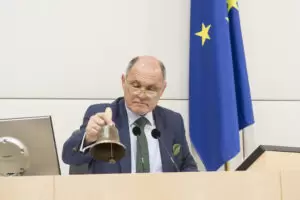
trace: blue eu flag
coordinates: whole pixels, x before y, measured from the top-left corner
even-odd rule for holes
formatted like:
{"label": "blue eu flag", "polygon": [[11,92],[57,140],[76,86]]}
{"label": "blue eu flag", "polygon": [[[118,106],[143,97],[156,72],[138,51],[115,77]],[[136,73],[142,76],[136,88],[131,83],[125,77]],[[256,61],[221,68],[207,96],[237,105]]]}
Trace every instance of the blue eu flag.
{"label": "blue eu flag", "polygon": [[190,39],[190,67],[189,100],[190,126],[190,136],[192,142],[207,170],[212,171],[216,170],[236,155],[240,150],[239,131],[254,122],[250,92],[240,24],[239,17],[239,10],[237,0],[204,0],[191,0]]}

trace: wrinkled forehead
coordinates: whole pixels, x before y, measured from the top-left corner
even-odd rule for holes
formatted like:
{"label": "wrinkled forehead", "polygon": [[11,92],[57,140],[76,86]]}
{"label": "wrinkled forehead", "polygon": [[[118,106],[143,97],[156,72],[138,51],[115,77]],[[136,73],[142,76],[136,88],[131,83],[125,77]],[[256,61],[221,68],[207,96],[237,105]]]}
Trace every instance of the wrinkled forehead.
{"label": "wrinkled forehead", "polygon": [[140,83],[141,84],[146,86],[151,85],[155,85],[159,86],[163,84],[164,82],[163,76],[159,65],[158,67],[154,66],[147,65],[149,66],[142,64],[144,63],[139,63],[141,64],[134,65],[127,75],[127,80],[131,82],[135,81]]}

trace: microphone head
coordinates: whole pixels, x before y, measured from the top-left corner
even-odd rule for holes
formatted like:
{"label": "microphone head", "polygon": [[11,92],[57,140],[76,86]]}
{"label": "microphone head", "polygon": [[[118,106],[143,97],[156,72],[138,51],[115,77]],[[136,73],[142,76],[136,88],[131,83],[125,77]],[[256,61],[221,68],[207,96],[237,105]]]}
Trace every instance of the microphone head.
{"label": "microphone head", "polygon": [[153,129],[151,132],[152,137],[156,139],[159,139],[161,135],[160,131],[157,129]]}
{"label": "microphone head", "polygon": [[141,129],[139,127],[135,126],[132,130],[133,134],[136,136],[140,136],[141,134]]}

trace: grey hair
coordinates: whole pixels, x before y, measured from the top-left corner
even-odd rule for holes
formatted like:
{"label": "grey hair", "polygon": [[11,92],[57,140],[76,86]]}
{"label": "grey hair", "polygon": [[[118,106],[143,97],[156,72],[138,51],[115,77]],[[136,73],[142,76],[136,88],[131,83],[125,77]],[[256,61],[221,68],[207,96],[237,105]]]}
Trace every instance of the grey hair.
{"label": "grey hair", "polygon": [[[135,57],[131,60],[130,61],[127,67],[126,72],[126,76],[127,76],[129,72],[137,61],[139,60],[139,59],[138,55],[137,57]],[[164,64],[159,60],[158,60],[161,70],[163,77],[164,80],[166,80],[166,70]]]}

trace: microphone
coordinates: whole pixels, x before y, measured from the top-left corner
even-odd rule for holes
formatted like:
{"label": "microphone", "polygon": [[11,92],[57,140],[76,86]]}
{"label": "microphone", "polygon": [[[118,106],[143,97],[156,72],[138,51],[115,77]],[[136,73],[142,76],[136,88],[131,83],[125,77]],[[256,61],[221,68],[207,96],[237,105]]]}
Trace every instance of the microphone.
{"label": "microphone", "polygon": [[132,130],[133,134],[136,136],[140,136],[141,132],[141,129],[139,127],[135,126]]}
{"label": "microphone", "polygon": [[156,139],[158,139],[158,141],[162,144],[161,147],[162,145],[164,149],[168,155],[172,163],[175,167],[177,172],[181,172],[180,171],[172,156],[167,149],[162,139],[160,139],[161,133],[158,129],[153,129],[151,132],[152,137]]}
{"label": "microphone", "polygon": [[[134,126],[136,127],[133,127],[132,131],[135,136],[139,137],[141,134],[141,130],[138,126]],[[141,158],[143,171],[144,171],[144,160],[143,155]],[[139,139],[138,141],[138,137],[137,139],[139,148],[141,149],[141,145]]]}

